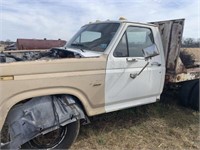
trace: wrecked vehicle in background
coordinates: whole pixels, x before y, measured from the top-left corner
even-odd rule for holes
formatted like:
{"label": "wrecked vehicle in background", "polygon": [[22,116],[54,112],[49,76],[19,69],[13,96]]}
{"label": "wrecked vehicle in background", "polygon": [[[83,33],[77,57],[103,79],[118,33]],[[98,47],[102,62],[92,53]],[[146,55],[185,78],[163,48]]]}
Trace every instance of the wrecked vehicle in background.
{"label": "wrecked vehicle in background", "polygon": [[17,48],[16,43],[13,43],[5,47],[5,50],[16,50]]}
{"label": "wrecked vehicle in background", "polygon": [[156,22],[148,24],[130,22],[126,20],[98,22],[85,25],[78,32],[64,47],[55,48],[45,51],[25,51],[5,52],[0,54],[0,85],[1,89],[0,108],[0,124],[1,134],[4,130],[3,125],[8,127],[9,139],[1,141],[1,147],[13,149],[22,148],[31,149],[29,148],[41,149],[54,148],[62,149],[69,148],[76,138],[79,132],[80,124],[85,124],[89,122],[88,117],[100,114],[151,103],[158,101],[163,90],[164,85],[180,87],[180,91],[182,95],[181,102],[183,105],[191,107],[197,110],[199,109],[199,68],[198,63],[190,63],[190,65],[185,65],[184,61],[188,54],[180,53],[180,45],[183,31],[184,19],[180,19],[168,21]]}

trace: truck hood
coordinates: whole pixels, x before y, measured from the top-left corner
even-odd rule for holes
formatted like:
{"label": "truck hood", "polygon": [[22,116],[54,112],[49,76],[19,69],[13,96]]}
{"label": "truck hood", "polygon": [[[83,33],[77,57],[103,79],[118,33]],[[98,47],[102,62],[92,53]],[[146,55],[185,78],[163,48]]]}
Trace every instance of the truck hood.
{"label": "truck hood", "polygon": [[1,53],[0,56],[0,63],[12,62],[21,61],[25,61],[42,60],[56,59],[63,58],[83,58],[98,57],[103,54],[99,52],[96,52],[87,50],[83,50],[74,48],[56,47],[46,51],[24,51],[16,52],[16,51]]}
{"label": "truck hood", "polygon": [[86,50],[85,49],[83,50],[72,48],[74,49],[71,48],[59,47],[60,48],[56,48],[58,49],[67,51],[72,52],[76,55],[80,55],[82,57],[97,57],[103,54],[102,53]]}

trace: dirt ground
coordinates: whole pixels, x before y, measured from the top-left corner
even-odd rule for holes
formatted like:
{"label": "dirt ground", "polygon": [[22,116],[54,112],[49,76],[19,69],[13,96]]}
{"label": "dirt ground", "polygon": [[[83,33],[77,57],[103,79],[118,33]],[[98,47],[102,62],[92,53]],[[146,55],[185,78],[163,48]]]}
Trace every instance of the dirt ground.
{"label": "dirt ground", "polygon": [[101,115],[91,118],[91,124],[82,127],[78,138],[72,147],[72,149],[126,149],[200,149],[200,128],[199,121],[200,113],[180,106],[176,104],[177,102],[173,100],[164,100],[164,101],[144,106],[124,110],[107,114]]}

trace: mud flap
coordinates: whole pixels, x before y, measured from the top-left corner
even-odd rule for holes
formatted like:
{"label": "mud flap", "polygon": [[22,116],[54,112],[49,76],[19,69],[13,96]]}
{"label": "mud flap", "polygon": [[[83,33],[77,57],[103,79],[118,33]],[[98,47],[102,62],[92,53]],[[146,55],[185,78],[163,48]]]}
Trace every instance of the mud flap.
{"label": "mud flap", "polygon": [[75,100],[71,96],[65,95],[61,95],[63,96],[50,96],[38,97],[34,98],[27,102],[26,103],[17,105],[10,111],[8,116],[6,122],[9,126],[10,142],[3,145],[1,148],[12,149],[19,149],[21,145],[38,136],[38,135],[45,134],[54,130],[60,127],[60,126],[64,126],[75,121],[79,119],[86,119],[86,118],[82,110],[75,104]]}

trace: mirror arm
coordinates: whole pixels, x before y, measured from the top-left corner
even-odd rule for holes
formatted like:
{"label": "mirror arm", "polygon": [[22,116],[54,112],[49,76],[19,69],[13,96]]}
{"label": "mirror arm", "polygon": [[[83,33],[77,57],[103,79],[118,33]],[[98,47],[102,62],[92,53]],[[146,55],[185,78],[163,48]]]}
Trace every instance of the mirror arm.
{"label": "mirror arm", "polygon": [[133,79],[140,75],[143,71],[149,64],[149,62],[147,62],[147,64],[141,69],[139,73],[134,74],[130,74],[130,77]]}
{"label": "mirror arm", "polygon": [[141,70],[137,75],[140,75],[143,71],[149,64],[149,62],[147,62],[147,63]]}

